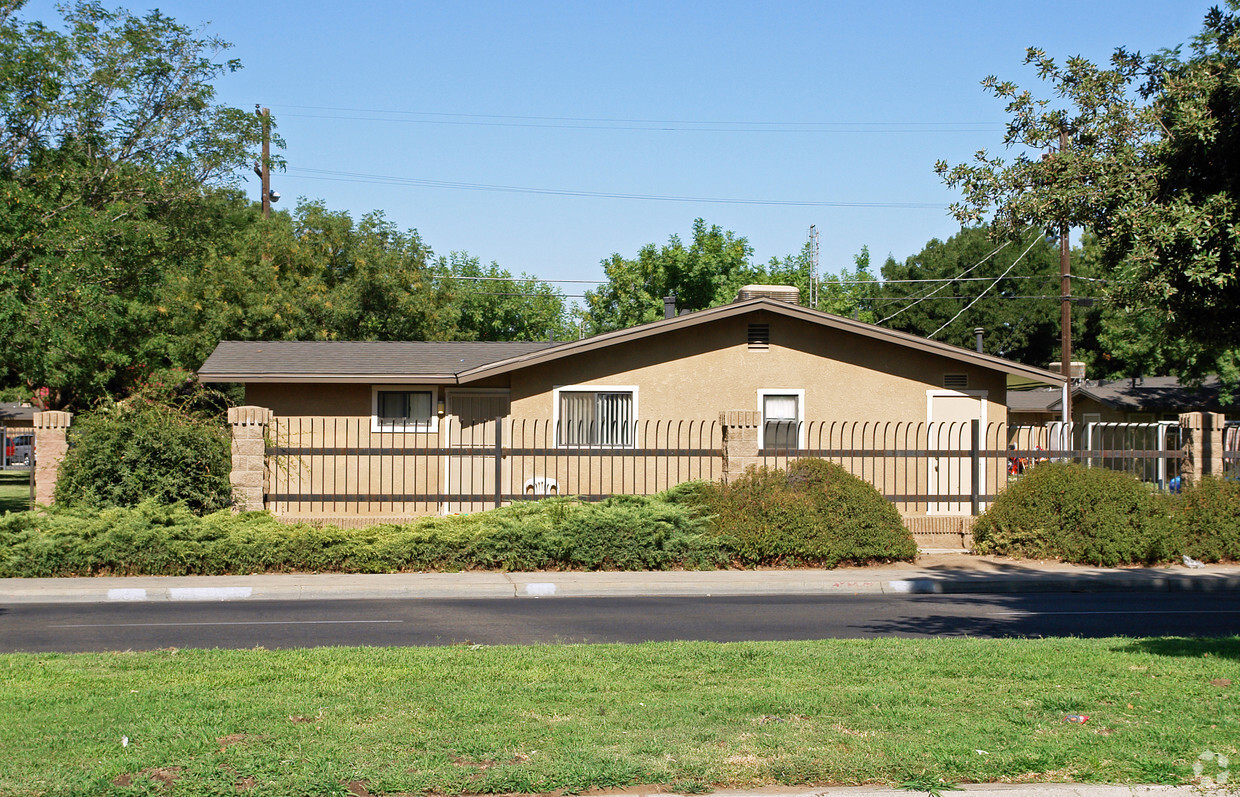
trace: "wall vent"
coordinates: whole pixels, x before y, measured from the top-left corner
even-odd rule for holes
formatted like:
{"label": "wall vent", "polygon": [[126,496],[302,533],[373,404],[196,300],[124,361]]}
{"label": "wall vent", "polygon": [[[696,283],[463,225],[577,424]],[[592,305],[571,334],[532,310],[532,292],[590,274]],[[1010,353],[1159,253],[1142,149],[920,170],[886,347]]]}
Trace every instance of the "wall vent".
{"label": "wall vent", "polygon": [[968,374],[945,374],[943,378],[943,387],[949,389],[967,389],[969,386]]}
{"label": "wall vent", "polygon": [[769,349],[770,335],[769,324],[765,323],[750,323],[748,326],[748,350],[765,351]]}

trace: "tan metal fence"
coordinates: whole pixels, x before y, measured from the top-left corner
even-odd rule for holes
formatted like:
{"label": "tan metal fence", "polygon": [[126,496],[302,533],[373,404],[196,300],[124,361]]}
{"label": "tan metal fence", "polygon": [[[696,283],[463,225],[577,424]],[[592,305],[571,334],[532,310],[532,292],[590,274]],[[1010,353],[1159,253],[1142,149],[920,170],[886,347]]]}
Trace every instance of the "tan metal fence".
{"label": "tan metal fence", "polygon": [[[269,426],[266,467],[265,505],[277,514],[314,517],[346,515],[388,517],[469,512],[557,494],[596,501],[615,494],[651,494],[694,479],[718,480],[725,477],[724,429],[719,422],[704,420],[642,421],[608,429],[557,426],[550,421],[507,418],[466,420],[449,415],[418,428],[400,423],[400,431],[376,425],[370,417],[279,417]],[[1162,489],[1177,489],[1182,459],[1179,427],[1173,423],[1018,426],[972,422],[781,422],[763,431],[746,461],[781,468],[794,458],[813,457],[833,461],[872,484],[905,515],[976,515],[1007,485],[1043,461],[1070,461],[1127,472]],[[739,462],[733,462],[728,476],[739,472]],[[581,442],[611,440],[611,445]]]}
{"label": "tan metal fence", "polygon": [[[613,494],[651,494],[694,479],[718,480],[722,475],[722,434],[719,422],[702,420],[642,421],[628,425],[623,433],[597,434],[588,429],[558,428],[550,421],[503,418],[467,421],[449,415],[414,431],[377,428],[370,417],[281,417],[274,420],[268,432],[265,503],[274,513],[286,515],[358,515],[403,516],[477,511],[503,504],[555,495],[570,495],[596,501]],[[566,444],[566,440],[625,440],[625,445]]]}
{"label": "tan metal fence", "polygon": [[1127,472],[1162,489],[1177,489],[1183,455],[1178,424],[1170,423],[1019,426],[1002,423],[958,422],[810,422],[799,423],[795,435],[781,429],[780,437],[787,447],[763,447],[759,452],[763,465],[783,468],[792,458],[811,457],[837,462],[852,474],[869,481],[905,515],[976,515],[1008,484],[1042,461],[1068,461]]}

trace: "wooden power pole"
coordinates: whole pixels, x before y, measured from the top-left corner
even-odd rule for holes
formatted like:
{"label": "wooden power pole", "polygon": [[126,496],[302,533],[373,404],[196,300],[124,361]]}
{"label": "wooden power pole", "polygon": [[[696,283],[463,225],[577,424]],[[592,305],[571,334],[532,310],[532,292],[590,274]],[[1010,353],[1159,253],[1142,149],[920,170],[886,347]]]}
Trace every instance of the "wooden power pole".
{"label": "wooden power pole", "polygon": [[261,179],[262,205],[262,215],[264,219],[269,219],[271,207],[270,184],[270,126],[269,109],[256,104],[255,109],[256,115],[260,117],[262,126],[262,152],[260,166],[256,169]]}

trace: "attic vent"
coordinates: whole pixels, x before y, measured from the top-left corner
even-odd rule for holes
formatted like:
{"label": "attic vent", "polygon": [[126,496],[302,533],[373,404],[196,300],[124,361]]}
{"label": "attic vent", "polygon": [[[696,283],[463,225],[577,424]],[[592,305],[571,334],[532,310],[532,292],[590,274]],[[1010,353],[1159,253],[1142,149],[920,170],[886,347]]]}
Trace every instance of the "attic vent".
{"label": "attic vent", "polygon": [[968,374],[945,374],[943,378],[943,387],[950,389],[967,389],[969,385]]}
{"label": "attic vent", "polygon": [[765,323],[750,323],[748,326],[748,350],[764,351],[769,349],[770,336],[769,331],[769,324]]}

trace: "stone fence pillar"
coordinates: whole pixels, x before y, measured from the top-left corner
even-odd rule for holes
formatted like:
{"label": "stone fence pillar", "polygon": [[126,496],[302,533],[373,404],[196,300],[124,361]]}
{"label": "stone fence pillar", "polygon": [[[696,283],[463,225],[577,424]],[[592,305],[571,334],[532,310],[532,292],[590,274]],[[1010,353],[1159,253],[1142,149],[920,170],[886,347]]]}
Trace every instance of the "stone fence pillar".
{"label": "stone fence pillar", "polygon": [[228,409],[228,420],[231,430],[232,467],[230,477],[233,488],[234,507],[236,511],[260,510],[264,508],[265,458],[266,432],[274,414],[266,408],[254,406],[243,406]]}
{"label": "stone fence pillar", "polygon": [[71,424],[72,414],[64,411],[46,411],[33,413],[33,421],[35,441],[35,503],[49,507],[53,502],[56,483],[61,462],[67,451],[67,430]]}
{"label": "stone fence pillar", "polygon": [[724,459],[724,481],[729,482],[742,475],[746,468],[752,465],[760,465],[762,461],[758,455],[758,433],[762,421],[761,412],[754,410],[736,410],[721,412],[720,420],[723,431]]}
{"label": "stone fence pillar", "polygon": [[1225,417],[1222,413],[1198,412],[1180,414],[1179,421],[1182,431],[1182,438],[1184,457],[1181,474],[1184,481],[1195,482],[1206,476],[1223,476],[1223,462]]}

